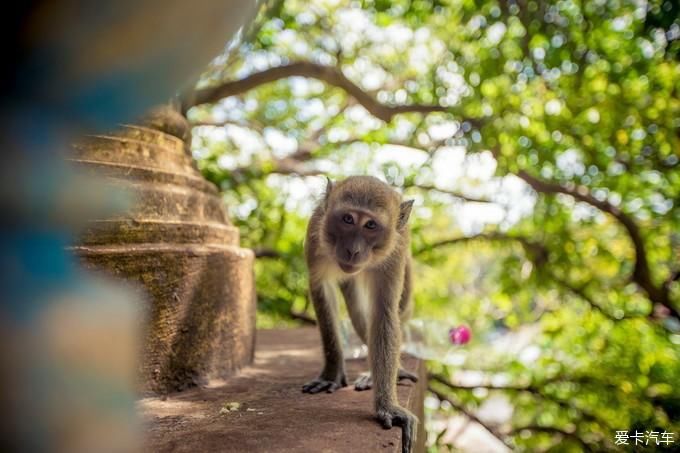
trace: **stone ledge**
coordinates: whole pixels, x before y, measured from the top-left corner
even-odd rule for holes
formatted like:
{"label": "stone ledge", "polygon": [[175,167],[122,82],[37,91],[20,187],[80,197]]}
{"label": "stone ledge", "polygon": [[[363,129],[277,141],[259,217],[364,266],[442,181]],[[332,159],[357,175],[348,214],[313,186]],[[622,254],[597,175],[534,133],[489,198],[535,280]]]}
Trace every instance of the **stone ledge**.
{"label": "stone ledge", "polygon": [[[373,391],[356,392],[351,385],[332,394],[305,395],[301,393],[301,385],[318,374],[321,366],[321,350],[317,331],[314,327],[288,330],[265,330],[257,332],[255,362],[225,382],[211,382],[207,386],[169,395],[165,398],[147,398],[140,401],[138,407],[145,421],[146,451],[166,452],[401,452],[401,429],[383,430],[374,419],[372,405]],[[420,380],[417,384],[408,383],[398,386],[399,401],[423,420],[423,401],[426,384],[425,363],[404,355],[402,362],[405,368],[418,373]],[[351,383],[366,368],[365,360],[347,360],[348,379]],[[220,409],[228,402],[237,402],[242,405],[237,411],[220,414]],[[424,451],[424,434],[421,422],[416,451]]]}
{"label": "stone ledge", "polygon": [[161,184],[172,184],[189,187],[217,196],[219,193],[216,186],[199,175],[193,173],[179,172],[174,172],[167,169],[162,169],[140,165],[132,165],[109,162],[93,159],[79,159],[72,157],[66,160],[85,172],[99,176],[126,181],[130,181],[155,182]]}
{"label": "stone ledge", "polygon": [[141,219],[127,219],[123,220],[108,219],[90,221],[80,234],[80,245],[85,246],[139,244],[150,243],[217,244],[239,246],[239,229],[229,224],[210,221],[199,222],[183,221],[164,221]]}

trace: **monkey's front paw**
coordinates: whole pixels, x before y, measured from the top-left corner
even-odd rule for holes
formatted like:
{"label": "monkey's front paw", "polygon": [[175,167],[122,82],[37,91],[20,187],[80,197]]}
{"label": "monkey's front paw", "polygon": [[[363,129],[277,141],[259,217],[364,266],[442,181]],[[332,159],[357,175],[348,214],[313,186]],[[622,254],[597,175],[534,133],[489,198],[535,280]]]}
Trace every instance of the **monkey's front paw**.
{"label": "monkey's front paw", "polygon": [[324,391],[328,393],[332,393],[338,389],[347,386],[347,381],[344,372],[340,372],[334,379],[326,379],[323,375],[303,385],[302,392],[305,393],[315,394]]}
{"label": "monkey's front paw", "polygon": [[416,434],[416,430],[418,423],[417,417],[405,409],[397,405],[393,405],[382,409],[378,409],[377,414],[377,418],[385,429],[389,429],[393,426],[400,426],[402,429],[402,453],[411,453]]}

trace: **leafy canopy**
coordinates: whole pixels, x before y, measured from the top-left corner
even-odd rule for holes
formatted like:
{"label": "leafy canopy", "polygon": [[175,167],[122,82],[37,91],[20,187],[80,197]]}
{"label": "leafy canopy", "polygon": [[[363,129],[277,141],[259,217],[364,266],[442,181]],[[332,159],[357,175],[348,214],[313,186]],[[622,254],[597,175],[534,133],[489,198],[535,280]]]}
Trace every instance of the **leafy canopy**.
{"label": "leafy canopy", "polygon": [[577,0],[540,1],[288,1],[272,4],[252,39],[208,68],[198,88],[214,90],[188,113],[195,126],[193,151],[205,176],[221,187],[246,245],[256,249],[260,325],[295,322],[306,309],[306,277],[301,247],[307,217],[324,184],[319,173],[339,177],[359,173],[377,174],[416,200],[412,246],[417,260],[416,316],[470,324],[476,337],[472,345],[458,354],[457,366],[430,363],[432,389],[443,402],[433,399],[429,416],[430,444],[455,442],[443,423],[453,407],[471,413],[501,395],[513,416],[487,429],[498,441],[521,451],[570,451],[614,449],[615,430],[680,432],[680,347],[680,205],[680,82],[678,5],[671,1]]}

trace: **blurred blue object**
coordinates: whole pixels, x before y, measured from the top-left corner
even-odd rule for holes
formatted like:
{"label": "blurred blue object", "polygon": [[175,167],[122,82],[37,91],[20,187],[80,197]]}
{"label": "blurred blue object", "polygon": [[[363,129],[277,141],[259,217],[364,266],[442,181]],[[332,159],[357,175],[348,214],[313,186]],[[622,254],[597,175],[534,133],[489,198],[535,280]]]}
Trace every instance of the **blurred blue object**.
{"label": "blurred blue object", "polygon": [[89,216],[106,209],[121,209],[123,197],[79,176],[64,164],[62,158],[81,134],[115,128],[120,122],[131,122],[153,106],[166,102],[191,83],[210,59],[218,55],[254,17],[261,5],[258,1],[163,2],[150,0],[109,2],[61,1],[26,2],[6,9],[1,23],[12,34],[5,44],[11,70],[2,75],[0,113],[4,161],[0,169],[0,247],[0,283],[3,295],[0,307],[2,372],[0,384],[4,384],[0,407],[8,422],[0,430],[1,451],[133,451],[139,448],[133,423],[135,330],[137,297],[109,282],[103,282],[83,273],[66,248],[72,241],[77,227]]}

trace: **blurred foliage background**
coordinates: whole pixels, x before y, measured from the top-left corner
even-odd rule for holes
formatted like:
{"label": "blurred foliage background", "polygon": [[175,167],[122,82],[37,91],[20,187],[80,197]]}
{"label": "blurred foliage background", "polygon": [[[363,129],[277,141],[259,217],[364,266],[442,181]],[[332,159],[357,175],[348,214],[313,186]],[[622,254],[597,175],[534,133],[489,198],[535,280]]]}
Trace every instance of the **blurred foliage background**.
{"label": "blurred foliage background", "polygon": [[680,6],[674,1],[616,0],[503,1],[469,0],[401,0],[397,1],[287,0],[270,2],[254,32],[211,64],[195,91],[183,100],[193,127],[192,150],[204,175],[220,187],[245,243],[257,251],[258,326],[262,327],[313,322],[313,314],[306,301],[306,273],[302,252],[305,223],[325,184],[322,175],[338,178],[353,174],[375,174],[417,201],[412,223],[416,281],[416,317],[471,325],[474,341],[442,363],[432,362],[428,405],[428,443],[432,450],[598,451],[633,448],[615,443],[616,430],[674,432],[674,444],[663,448],[650,441],[644,449],[668,451],[680,444],[680,126]]}

